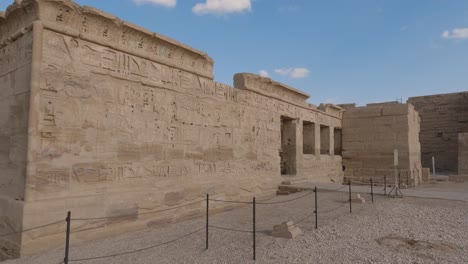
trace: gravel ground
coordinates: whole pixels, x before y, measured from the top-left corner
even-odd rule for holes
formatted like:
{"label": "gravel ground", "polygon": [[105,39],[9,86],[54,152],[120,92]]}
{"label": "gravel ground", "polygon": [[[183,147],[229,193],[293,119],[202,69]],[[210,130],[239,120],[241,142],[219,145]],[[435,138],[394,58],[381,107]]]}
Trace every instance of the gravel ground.
{"label": "gravel ground", "polygon": [[[349,204],[345,204],[348,197],[348,193],[330,192],[319,192],[319,212],[339,208],[333,212],[319,214],[319,230],[314,230],[315,220],[313,215],[298,224],[304,234],[293,240],[274,238],[269,235],[272,226],[288,220],[298,221],[303,219],[314,211],[314,195],[309,195],[291,202],[271,205],[261,204],[257,205],[257,251],[257,263],[468,263],[468,204],[464,202],[417,198],[387,198],[380,196],[376,197],[375,203],[353,204],[353,213],[349,214]],[[210,228],[210,248],[205,251],[205,238],[204,219],[194,219],[166,227],[149,229],[112,238],[80,244],[71,248],[71,260],[75,259],[109,255],[145,248],[172,240],[200,229],[200,231],[173,243],[130,254],[94,260],[71,262],[95,264],[100,263],[125,264],[162,263],[255,263],[252,259],[252,233],[231,231]],[[210,225],[247,231],[252,229],[252,205],[245,205],[230,211],[210,216]],[[28,263],[57,264],[63,260],[63,249],[57,249],[40,255],[16,260],[8,260],[5,264],[24,264]],[[274,198],[271,202],[282,201],[300,197],[307,193],[301,193],[291,196]]]}

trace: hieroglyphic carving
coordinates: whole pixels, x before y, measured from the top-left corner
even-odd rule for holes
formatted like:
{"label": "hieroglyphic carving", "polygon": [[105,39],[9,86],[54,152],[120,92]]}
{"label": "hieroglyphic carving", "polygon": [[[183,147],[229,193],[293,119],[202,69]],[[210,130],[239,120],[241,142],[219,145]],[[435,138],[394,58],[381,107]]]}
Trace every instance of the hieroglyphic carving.
{"label": "hieroglyphic carving", "polygon": [[81,164],[76,164],[72,166],[73,175],[75,180],[82,183],[110,182],[111,181],[121,181],[130,178],[134,175],[133,171],[130,165],[126,164],[122,164],[119,166],[107,166],[103,164],[99,163],[83,163]]}
{"label": "hieroglyphic carving", "polygon": [[82,38],[98,43],[103,44],[127,51],[142,56],[146,56],[156,61],[194,73],[212,79],[213,60],[206,54],[188,47],[183,46],[163,36],[149,32],[139,27],[126,22],[121,21],[115,17],[98,10],[88,7],[81,7],[71,2],[46,2],[43,9],[44,17],[57,31],[72,32]]}
{"label": "hieroglyphic carving", "polygon": [[27,64],[31,63],[32,55],[32,34],[28,31],[22,37],[18,39],[13,42],[0,46],[0,77],[10,72]]}
{"label": "hieroglyphic carving", "polygon": [[63,188],[67,187],[70,181],[70,173],[69,169],[65,168],[49,168],[51,169],[43,168],[38,168],[35,174],[35,176],[32,182],[32,188],[36,190],[47,190]]}
{"label": "hieroglyphic carving", "polygon": [[184,177],[188,176],[192,173],[192,169],[184,162],[171,162],[164,161],[160,162],[148,162],[144,164],[134,164],[136,175],[139,177],[149,179],[167,178],[169,179],[177,177]]}

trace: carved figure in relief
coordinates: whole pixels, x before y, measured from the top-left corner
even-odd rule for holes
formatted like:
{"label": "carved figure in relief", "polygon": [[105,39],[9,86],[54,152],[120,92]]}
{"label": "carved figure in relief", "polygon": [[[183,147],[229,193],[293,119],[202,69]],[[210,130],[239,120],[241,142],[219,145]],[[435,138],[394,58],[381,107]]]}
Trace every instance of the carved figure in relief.
{"label": "carved figure in relief", "polygon": [[55,107],[52,101],[48,101],[46,105],[45,104],[44,118],[43,120],[45,124],[43,125],[51,126],[55,126]]}

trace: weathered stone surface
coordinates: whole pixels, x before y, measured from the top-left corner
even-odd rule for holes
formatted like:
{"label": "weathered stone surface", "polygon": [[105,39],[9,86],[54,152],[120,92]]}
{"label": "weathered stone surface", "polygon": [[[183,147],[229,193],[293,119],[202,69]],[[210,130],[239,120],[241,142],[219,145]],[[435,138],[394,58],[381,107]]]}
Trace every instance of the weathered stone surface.
{"label": "weathered stone surface", "polygon": [[368,182],[371,177],[375,177],[374,182],[382,182],[384,177],[387,177],[388,182],[394,182],[395,177],[394,166],[394,149],[398,149],[398,170],[400,174],[399,179],[403,182],[412,185],[421,183],[422,171],[420,157],[419,130],[419,118],[417,113],[412,105],[408,104],[385,103],[383,104],[371,104],[366,107],[352,107],[347,109],[343,115],[343,151],[342,155],[346,178],[355,181]]}
{"label": "weathered stone surface", "polygon": [[280,83],[274,81],[269,78],[262,77],[254,74],[246,73],[239,73],[234,76],[234,86],[237,88],[251,91],[283,101],[289,102],[294,104],[305,105],[305,101],[311,96],[296,89]]}
{"label": "weathered stone surface", "polygon": [[462,92],[460,93],[443,94],[408,98],[408,102],[414,105],[421,118],[421,131],[420,135],[422,158],[422,162],[423,166],[432,169],[432,155],[436,159],[435,165],[436,173],[447,174],[458,174],[459,166],[468,163],[468,162],[460,163],[458,154],[459,150],[458,141],[459,133],[468,133],[468,92]]}
{"label": "weathered stone surface", "polygon": [[468,133],[459,133],[458,146],[458,174],[461,175],[468,175]]}
{"label": "weathered stone surface", "polygon": [[[205,53],[158,34],[151,32],[90,7],[82,7],[70,1],[27,0],[10,6],[0,21],[0,169],[4,172],[0,178],[0,234],[33,227],[64,219],[68,210],[77,218],[128,216],[121,219],[82,222],[75,228],[80,231],[73,243],[99,238],[201,215],[205,195],[235,200],[272,195],[283,177],[326,182],[341,181],[343,175],[339,144],[334,142],[335,132],[341,129],[341,108],[329,105],[318,108],[305,102],[309,95],[287,86],[253,74],[235,74],[235,88],[213,81],[213,60]],[[0,256],[36,253],[63,244],[63,230],[63,224],[22,236],[0,238]],[[303,154],[303,123],[313,123],[313,154]],[[194,202],[195,204],[156,214],[149,213]],[[281,175],[281,165],[286,162],[287,175]],[[220,204],[214,211],[221,211],[225,208]]]}
{"label": "weathered stone surface", "polygon": [[361,194],[357,193],[352,193],[351,198],[351,202],[354,203],[366,203],[366,200]]}
{"label": "weathered stone surface", "polygon": [[294,226],[294,222],[290,221],[288,222],[283,222],[282,224],[276,225],[273,227],[272,236],[275,237],[280,238],[293,239],[302,234],[301,228]]}

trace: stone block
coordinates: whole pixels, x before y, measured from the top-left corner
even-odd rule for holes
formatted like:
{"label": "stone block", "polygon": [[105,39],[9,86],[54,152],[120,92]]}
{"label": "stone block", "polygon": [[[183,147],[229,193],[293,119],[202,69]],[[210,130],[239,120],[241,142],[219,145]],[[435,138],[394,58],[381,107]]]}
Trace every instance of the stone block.
{"label": "stone block", "polygon": [[351,202],[354,203],[358,203],[362,204],[367,202],[366,201],[365,199],[361,194],[357,193],[352,193],[351,198]]}
{"label": "stone block", "polygon": [[409,110],[408,104],[395,104],[393,105],[386,105],[382,107],[382,115],[385,116],[406,115],[408,114],[408,108]]}
{"label": "stone block", "polygon": [[368,108],[360,107],[358,108],[350,109],[344,112],[343,117],[345,119],[362,118],[377,117],[382,115],[381,109],[379,108]]}
{"label": "stone block", "polygon": [[288,221],[290,222],[283,222],[282,224],[276,225],[273,227],[272,236],[275,237],[280,238],[293,239],[302,234],[302,232],[300,228],[299,227],[295,227],[293,221]]}

